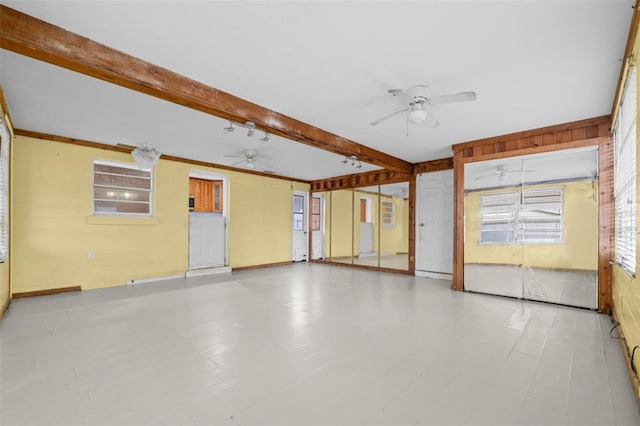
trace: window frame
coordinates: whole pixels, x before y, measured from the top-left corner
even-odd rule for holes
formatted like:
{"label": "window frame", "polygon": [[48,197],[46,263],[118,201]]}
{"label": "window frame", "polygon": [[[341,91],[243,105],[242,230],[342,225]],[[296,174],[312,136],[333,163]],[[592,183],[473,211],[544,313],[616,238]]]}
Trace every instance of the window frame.
{"label": "window frame", "polygon": [[[380,200],[380,222],[383,228],[388,229],[395,228],[395,206],[393,200]],[[384,205],[388,205],[389,212],[388,216],[385,217],[386,214]]]}
{"label": "window frame", "polygon": [[614,255],[616,264],[634,278],[636,274],[637,231],[637,99],[636,66],[629,70],[619,105],[613,133],[614,155]]}
{"label": "window frame", "polygon": [[[481,194],[480,199],[479,245],[552,245],[564,243],[564,186],[550,186],[541,188],[518,189],[510,191]],[[499,240],[492,239],[487,241],[482,236],[496,230],[490,229],[483,230],[483,225],[493,223],[504,224],[504,231],[506,238]],[[538,235],[542,233],[539,228],[539,223],[547,223],[556,224],[554,231],[558,235],[554,238],[527,238],[527,233]],[[536,218],[539,220],[527,220],[527,212],[536,211],[546,207],[550,215],[557,215],[559,220],[548,220],[548,218]],[[528,198],[537,198],[546,197],[550,198],[551,202],[526,202]],[[484,217],[492,214],[496,215],[497,219],[485,221]],[[531,229],[527,227],[527,223],[532,224]],[[500,197],[505,201],[500,203]],[[535,209],[527,206],[539,207]],[[499,220],[502,216],[505,220]],[[495,201],[490,199],[495,197]],[[536,219],[535,215],[532,219]]]}
{"label": "window frame", "polygon": [[[98,159],[92,159],[91,209],[92,215],[97,216],[130,217],[143,217],[145,218],[154,216],[154,209],[155,205],[154,201],[155,195],[155,177],[154,168],[147,170],[139,168],[135,163],[130,163],[110,160]],[[149,209],[148,213],[118,212],[114,212],[96,211],[96,199],[95,194],[96,184],[95,180],[96,170],[96,164],[106,166],[117,167],[145,172],[149,173],[150,184],[148,191],[144,188],[127,187],[121,186],[123,187],[114,186],[115,188],[124,189],[132,189],[138,191],[144,191],[149,193],[149,202],[148,200]],[[105,186],[98,184],[98,186],[105,187]]]}

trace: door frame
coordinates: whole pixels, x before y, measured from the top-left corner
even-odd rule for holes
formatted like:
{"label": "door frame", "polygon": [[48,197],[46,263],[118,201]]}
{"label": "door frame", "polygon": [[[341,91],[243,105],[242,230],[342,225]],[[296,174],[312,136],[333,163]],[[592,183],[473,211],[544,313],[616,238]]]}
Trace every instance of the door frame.
{"label": "door frame", "polygon": [[291,196],[291,200],[292,202],[290,210],[291,218],[291,260],[293,261],[295,257],[294,254],[294,232],[299,232],[293,230],[293,196],[304,196],[303,203],[304,208],[303,215],[303,230],[305,237],[304,247],[306,252],[305,262],[309,262],[310,255],[309,250],[309,210],[310,204],[308,191],[293,190]]}
{"label": "door frame", "polygon": [[[228,175],[200,170],[190,169],[188,178],[194,178],[213,181],[222,181],[223,191],[222,195],[223,207],[222,215],[225,219],[225,266],[229,266],[230,262],[228,250],[229,250],[229,242],[228,224],[229,220],[228,183],[229,182]],[[187,234],[188,248],[190,248],[189,227],[187,227]],[[188,198],[184,201],[188,203]]]}

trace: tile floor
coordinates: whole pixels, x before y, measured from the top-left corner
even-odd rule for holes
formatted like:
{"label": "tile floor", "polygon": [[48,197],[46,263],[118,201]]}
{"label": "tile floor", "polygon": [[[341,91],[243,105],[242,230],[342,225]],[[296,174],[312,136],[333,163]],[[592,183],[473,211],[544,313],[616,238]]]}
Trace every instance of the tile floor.
{"label": "tile floor", "polygon": [[451,292],[446,281],[316,264],[296,264],[291,266],[236,272],[230,275],[176,280],[13,301],[0,326],[0,425],[500,425],[639,425],[639,417],[618,342],[609,337],[610,318],[595,312],[485,295]]}

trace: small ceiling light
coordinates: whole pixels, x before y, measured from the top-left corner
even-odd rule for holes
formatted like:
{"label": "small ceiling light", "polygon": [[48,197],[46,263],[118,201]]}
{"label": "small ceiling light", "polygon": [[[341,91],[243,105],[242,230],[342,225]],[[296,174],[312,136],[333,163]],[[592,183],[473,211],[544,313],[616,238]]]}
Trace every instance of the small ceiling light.
{"label": "small ceiling light", "polygon": [[265,134],[265,136],[259,140],[263,143],[264,143],[268,142],[270,139],[269,135],[266,131]]}
{"label": "small ceiling light", "polygon": [[249,128],[247,135],[249,137],[255,136],[254,135],[255,133],[253,129],[251,128]]}
{"label": "small ceiling light", "polygon": [[247,159],[245,166],[246,168],[251,169],[255,169],[255,164],[254,160],[250,159]]}
{"label": "small ceiling light", "polygon": [[233,132],[236,129],[233,126],[233,124],[230,120],[229,122],[229,126],[223,128],[224,132],[227,133]]}
{"label": "small ceiling light", "polygon": [[424,108],[424,105],[421,103],[417,103],[413,105],[413,106],[408,116],[408,120],[413,124],[418,124],[425,121],[427,117],[427,112]]}
{"label": "small ceiling light", "polygon": [[349,160],[349,159],[350,158],[345,156],[344,160],[342,160],[343,165],[344,164],[347,164]]}

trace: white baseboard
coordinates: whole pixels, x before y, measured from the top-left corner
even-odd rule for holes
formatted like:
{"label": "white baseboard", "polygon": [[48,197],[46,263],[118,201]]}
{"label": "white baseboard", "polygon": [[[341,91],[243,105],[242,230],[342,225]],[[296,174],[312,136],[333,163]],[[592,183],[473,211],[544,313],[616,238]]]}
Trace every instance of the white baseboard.
{"label": "white baseboard", "polygon": [[433,278],[439,279],[452,280],[452,274],[442,273],[433,272],[427,271],[415,270],[415,276]]}
{"label": "white baseboard", "polygon": [[232,273],[232,268],[228,266],[224,266],[220,267],[203,268],[195,269],[191,269],[186,272],[185,275],[186,278],[209,275],[228,273]]}
{"label": "white baseboard", "polygon": [[173,275],[171,276],[165,276],[148,278],[136,279],[131,279],[126,281],[126,285],[133,285],[152,282],[159,281],[184,278],[184,276],[182,275]]}

